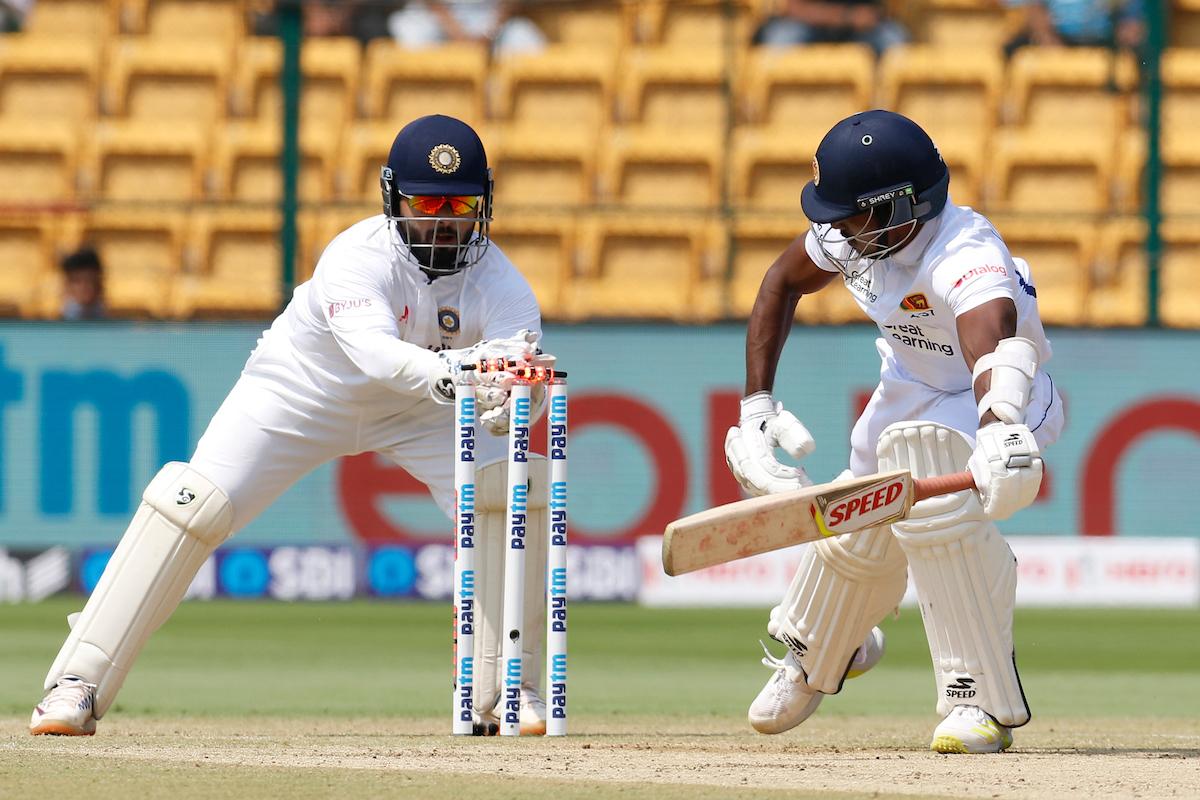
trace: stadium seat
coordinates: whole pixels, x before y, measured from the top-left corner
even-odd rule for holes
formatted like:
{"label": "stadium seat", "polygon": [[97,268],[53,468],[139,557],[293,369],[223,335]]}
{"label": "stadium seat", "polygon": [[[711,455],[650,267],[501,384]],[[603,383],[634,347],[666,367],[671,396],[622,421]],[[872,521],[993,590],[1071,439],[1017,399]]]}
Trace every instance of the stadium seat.
{"label": "stadium seat", "polygon": [[1025,259],[1030,264],[1042,320],[1047,324],[1080,325],[1086,321],[1086,305],[1091,283],[1090,278],[1098,235],[1096,223],[1085,220],[1037,218],[1026,215],[992,217],[1012,256]]}
{"label": "stadium seat", "polygon": [[536,213],[511,213],[502,211],[498,213],[491,229],[491,240],[498,245],[531,285],[540,305],[543,318],[562,319],[567,316],[562,300],[563,290],[574,271],[576,254],[575,219],[570,215],[540,212]]}
{"label": "stadium seat", "polygon": [[457,117],[477,127],[484,119],[484,83],[488,74],[488,54],[486,46],[480,43],[457,43],[419,49],[403,49],[390,39],[376,39],[369,44],[365,61],[364,82],[364,115],[369,119],[389,120],[398,130],[405,122],[430,113],[439,113]]}
{"label": "stadium seat", "polygon": [[574,126],[588,130],[598,137],[609,121],[612,106],[614,61],[613,53],[603,48],[591,48],[552,46],[541,52],[511,54],[495,62],[492,87],[491,110],[493,118],[507,122],[550,125],[559,128]]}
{"label": "stadium seat", "polygon": [[1163,84],[1162,111],[1162,128],[1168,132],[1194,132],[1200,125],[1200,48],[1171,48],[1162,53],[1161,72]]}
{"label": "stadium seat", "polygon": [[1121,130],[1130,114],[1131,90],[1136,80],[1136,71],[1127,58],[1116,57],[1106,48],[1030,47],[1021,48],[1013,55],[1009,67],[1005,118],[1012,125],[1061,132],[1064,118],[1071,120],[1071,129],[1113,134]]}
{"label": "stadium seat", "polygon": [[634,39],[634,28],[639,4],[633,0],[582,0],[569,3],[531,3],[524,6],[522,11],[524,15],[531,17],[552,42],[573,47],[602,48],[616,54]]}
{"label": "stadium seat", "polygon": [[978,209],[982,207],[984,194],[984,184],[986,177],[986,164],[987,144],[984,139],[967,133],[960,132],[941,135],[934,141],[951,173],[950,192],[951,199],[955,204],[969,206]]}
{"label": "stadium seat", "polygon": [[0,215],[0,262],[5,266],[0,271],[0,316],[36,316],[41,306],[39,295],[56,269],[56,246],[59,215],[46,212],[39,213],[11,211]]}
{"label": "stadium seat", "polygon": [[81,171],[81,182],[88,193],[104,200],[152,202],[189,202],[202,199],[204,192],[204,178],[208,163],[208,141],[198,129],[168,127],[148,120],[102,121],[85,139],[85,161]]}
{"label": "stadium seat", "polygon": [[75,128],[67,122],[47,120],[26,120],[0,118],[0,203],[7,205],[64,203],[75,199],[79,142]]}
{"label": "stadium seat", "polygon": [[667,131],[654,129],[624,128],[615,131],[606,140],[602,149],[599,181],[601,198],[628,207],[638,206],[657,209],[714,208],[720,203],[720,188],[723,170],[723,147],[719,137],[702,131]]}
{"label": "stadium seat", "polygon": [[1168,31],[1170,39],[1170,44],[1181,47],[1200,48],[1200,0],[1173,0]]}
{"label": "stadium seat", "polygon": [[656,215],[597,214],[580,222],[579,271],[567,285],[564,301],[568,315],[574,318],[670,319],[680,321],[702,321],[716,318],[721,310],[725,264],[722,227],[703,215],[676,216]]}
{"label": "stadium seat", "polygon": [[906,115],[921,124],[936,141],[946,136],[963,135],[986,141],[996,124],[1004,75],[1004,65],[1000,52],[962,44],[955,46],[901,46],[890,48],[882,57],[880,67],[880,96],[882,106]]}
{"label": "stadium seat", "polygon": [[189,255],[187,271],[176,278],[172,295],[172,313],[181,317],[221,317],[251,315],[266,316],[280,309],[281,248],[279,235],[281,216],[277,209],[253,209],[226,207],[208,211],[196,211],[191,215],[187,237]]}
{"label": "stadium seat", "polygon": [[[254,203],[275,203],[282,197],[282,175],[280,165],[282,138],[279,126],[271,122],[235,122],[228,123],[214,145],[212,194],[220,200]],[[305,202],[323,202],[332,197],[333,167],[338,141],[329,128],[300,128],[300,152],[301,166],[298,182],[299,197]]]}
{"label": "stadium seat", "polygon": [[27,32],[47,36],[81,35],[87,32],[99,40],[111,35],[117,30],[119,0],[37,0],[31,7],[23,29]]}
{"label": "stadium seat", "polygon": [[1200,260],[1200,228],[1193,219],[1169,220],[1163,227],[1164,248],[1161,263],[1160,300],[1160,315],[1163,323],[1175,327],[1200,328],[1200,271],[1196,268]]}
{"label": "stadium seat", "polygon": [[[797,238],[805,235],[809,226],[807,220],[796,214],[785,216],[756,215],[739,216],[734,222],[730,247],[732,252],[732,269],[728,293],[730,315],[743,319],[749,316],[765,273],[787,246]],[[836,287],[802,299],[796,309],[796,321],[808,324],[817,324],[825,321],[824,308],[826,297],[835,291]]]}
{"label": "stadium seat", "polygon": [[[390,121],[359,121],[348,128],[338,151],[334,189],[336,199],[344,201],[367,202],[380,198],[380,168],[386,164],[392,143],[398,131],[397,123]],[[489,162],[494,160],[489,147]]]}
{"label": "stadium seat", "polygon": [[1117,143],[1117,153],[1114,168],[1114,208],[1120,212],[1133,213],[1140,210],[1143,196],[1142,185],[1147,157],[1147,142],[1145,132],[1139,128],[1125,131]]}
{"label": "stadium seat", "polygon": [[726,90],[726,64],[722,51],[709,48],[694,48],[681,46],[643,47],[626,51],[619,68],[620,80],[618,91],[617,118],[626,123],[635,123],[677,131],[721,131],[726,124],[728,113]]}
{"label": "stadium seat", "polygon": [[998,52],[1006,42],[1019,28],[1022,8],[1009,8],[993,0],[926,0],[921,16],[924,26],[924,41],[937,46],[961,47],[968,44],[980,50]]}
{"label": "stadium seat", "polygon": [[1092,284],[1087,301],[1087,323],[1102,327],[1127,326],[1140,326],[1146,323],[1147,303],[1147,263],[1145,249],[1146,225],[1144,219],[1125,217],[1107,221],[1101,229]]}
{"label": "stadium seat", "polygon": [[749,123],[791,130],[816,130],[823,134],[838,121],[854,113],[871,108],[873,104],[875,58],[869,47],[859,44],[815,45],[793,48],[752,48],[747,56],[740,74],[741,117]]}
{"label": "stadium seat", "polygon": [[177,129],[184,125],[198,128],[207,134],[212,125],[226,117],[229,75],[233,52],[226,43],[187,39],[125,37],[115,41],[109,49],[102,98],[103,112],[114,118],[141,119]]}
{"label": "stadium seat", "polygon": [[[709,49],[720,49],[726,46],[726,30],[728,19],[729,3],[724,0],[651,0],[637,4],[639,12],[636,22],[636,37],[639,42]],[[734,41],[747,41],[747,35]],[[733,4],[734,11],[740,10],[737,4]]]}
{"label": "stadium seat", "polygon": [[733,205],[761,211],[766,210],[800,213],[799,199],[802,188],[813,176],[813,163],[815,151],[825,131],[810,128],[799,131],[742,127],[735,129],[731,145],[730,183]]}
{"label": "stadium seat", "polygon": [[245,34],[245,0],[124,0],[124,14],[128,29],[157,37],[177,38],[182,37],[219,41],[231,45]]}
{"label": "stadium seat", "polygon": [[1006,131],[998,134],[993,145],[988,189],[988,209],[1026,213],[1103,213],[1110,207],[1115,146],[1111,137],[1104,135],[1064,137],[1055,130],[1036,131]]}
{"label": "stadium seat", "polygon": [[183,260],[183,239],[186,215],[182,211],[164,210],[151,205],[133,208],[103,207],[95,209],[78,222],[79,229],[69,236],[74,247],[87,242],[96,248],[104,265],[106,305],[114,316],[167,316],[170,310],[169,298],[174,278],[181,271]]}
{"label": "stadium seat", "polygon": [[1200,215],[1200,144],[1195,137],[1195,132],[1191,129],[1163,136],[1161,153],[1163,168],[1161,176],[1161,205],[1163,213],[1169,215]]}
{"label": "stadium seat", "polygon": [[[301,55],[301,69],[304,81],[300,112],[302,129],[322,128],[337,135],[350,120],[355,118],[360,79],[361,48],[357,40],[350,37],[309,37],[304,40]],[[239,50],[232,94],[233,113],[237,116],[276,121],[281,118],[282,102],[278,84],[282,61],[282,49],[278,39],[262,37],[248,37],[242,40]]]}
{"label": "stadium seat", "polygon": [[524,123],[497,129],[486,141],[489,163],[493,168],[495,180],[495,198],[499,216],[505,216],[509,209],[531,210],[538,207],[557,208],[590,204],[594,199],[596,179],[596,146],[594,133],[575,128],[559,130],[547,126]]}
{"label": "stadium seat", "polygon": [[95,119],[98,111],[97,92],[100,61],[100,46],[98,40],[72,35],[13,35],[0,38],[0,117],[27,121],[39,119],[70,122],[80,126]]}

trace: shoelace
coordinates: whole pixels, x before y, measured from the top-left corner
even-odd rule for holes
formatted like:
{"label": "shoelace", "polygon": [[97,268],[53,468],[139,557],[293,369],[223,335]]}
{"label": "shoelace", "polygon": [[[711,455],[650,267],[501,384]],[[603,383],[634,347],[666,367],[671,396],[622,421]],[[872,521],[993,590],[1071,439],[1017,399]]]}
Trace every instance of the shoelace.
{"label": "shoelace", "polygon": [[90,701],[96,686],[81,680],[60,680],[55,687],[46,697],[41,704],[43,709],[48,712],[65,706],[71,710],[76,710],[83,706],[85,700]]}
{"label": "shoelace", "polygon": [[759,640],[760,645],[764,651],[764,656],[760,662],[765,666],[776,671],[786,671],[787,666],[784,660],[773,655],[763,641]]}

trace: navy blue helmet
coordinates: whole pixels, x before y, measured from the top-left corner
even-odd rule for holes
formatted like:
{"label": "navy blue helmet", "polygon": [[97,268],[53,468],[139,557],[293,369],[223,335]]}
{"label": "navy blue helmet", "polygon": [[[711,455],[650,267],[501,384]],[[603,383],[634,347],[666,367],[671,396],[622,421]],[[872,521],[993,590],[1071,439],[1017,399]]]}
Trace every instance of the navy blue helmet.
{"label": "navy blue helmet", "polygon": [[[435,275],[451,274],[478,262],[487,250],[492,200],[492,176],[483,144],[475,131],[461,120],[442,115],[429,115],[410,122],[396,135],[380,179],[384,214],[394,223],[410,254],[426,272]],[[410,216],[402,213],[401,202],[404,198],[446,197],[445,209],[455,209],[454,213],[438,211],[432,215]],[[474,208],[474,215],[456,213],[463,206]]]}
{"label": "navy blue helmet", "polygon": [[[910,231],[941,213],[948,199],[949,172],[930,136],[913,121],[892,111],[872,110],[850,116],[835,125],[819,143],[813,165],[815,178],[804,186],[801,197],[802,208],[828,255],[838,237],[829,237],[832,224],[869,212],[859,233],[842,237],[850,242],[858,258],[879,259],[907,243],[908,233],[889,245],[889,232],[907,227]],[[847,260],[833,257],[834,262]]]}

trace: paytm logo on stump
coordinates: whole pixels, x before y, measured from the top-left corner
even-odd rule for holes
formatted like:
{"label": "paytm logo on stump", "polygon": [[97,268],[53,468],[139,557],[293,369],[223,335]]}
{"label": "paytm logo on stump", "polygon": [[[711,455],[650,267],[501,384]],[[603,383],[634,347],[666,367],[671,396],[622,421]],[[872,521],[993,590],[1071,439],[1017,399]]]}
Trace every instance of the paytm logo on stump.
{"label": "paytm logo on stump", "polygon": [[[87,409],[95,415],[95,510],[102,514],[125,515],[132,511],[134,490],[132,484],[135,417],[142,408],[153,414],[152,436],[153,446],[148,448],[157,463],[187,459],[189,446],[190,395],[178,377],[161,370],[143,370],[124,375],[106,369],[73,370],[44,368],[37,375],[27,375],[10,367],[4,345],[0,342],[0,475],[11,474],[13,455],[37,474],[37,510],[44,514],[65,515],[75,512],[80,436],[75,429],[80,411]],[[11,438],[7,423],[12,409],[32,401],[35,389],[37,399],[35,453],[12,454],[5,445]],[[4,481],[0,480],[0,515],[7,510]]]}

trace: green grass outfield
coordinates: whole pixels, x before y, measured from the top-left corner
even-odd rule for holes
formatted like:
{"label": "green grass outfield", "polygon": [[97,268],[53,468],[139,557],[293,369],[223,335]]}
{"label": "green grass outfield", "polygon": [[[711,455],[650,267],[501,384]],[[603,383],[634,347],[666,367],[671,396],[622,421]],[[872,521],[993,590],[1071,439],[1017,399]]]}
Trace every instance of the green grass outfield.
{"label": "green grass outfield", "polygon": [[[245,715],[315,716],[393,715],[424,718],[450,712],[451,616],[448,604],[361,602],[324,604],[215,601],[186,603],[149,642],[112,712],[173,717]],[[627,605],[575,604],[570,617],[570,694],[572,714],[578,718],[613,717],[632,720],[638,716],[697,715],[727,719],[730,726],[742,726],[746,707],[770,673],[757,663],[766,614],[761,610],[645,609]],[[1030,609],[1016,614],[1016,645],[1023,684],[1035,716],[1195,716],[1200,708],[1200,610],[1054,610]],[[897,619],[886,620],[887,654],[881,665],[825,704],[821,714],[933,714],[933,683],[927,647],[916,609],[905,609]],[[0,716],[26,714],[40,695],[43,676],[67,632],[65,614],[80,607],[79,599],[58,599],[34,605],[0,606]]]}
{"label": "green grass outfield", "polygon": [[572,736],[562,741],[459,740],[449,736],[451,654],[449,605],[384,603],[292,604],[221,601],[185,604],[151,640],[93,741],[27,736],[25,726],[47,668],[67,632],[65,618],[81,601],[61,598],[37,605],[0,606],[0,796],[85,794],[91,799],[168,796],[176,800],[206,797],[453,797],[486,792],[489,797],[735,798],[773,796],[856,798],[961,797],[964,783],[990,787],[983,796],[1022,798],[1094,797],[1195,797],[1200,790],[1200,610],[1022,610],[1015,621],[1019,666],[1035,720],[1017,733],[1017,748],[1002,757],[943,757],[925,750],[936,718],[929,655],[915,608],[885,622],[889,651],[880,665],[825,702],[817,715],[798,730],[776,738],[753,735],[745,721],[745,708],[770,674],[758,664],[765,610],[654,610],[625,605],[574,605],[571,610],[570,685]]}

